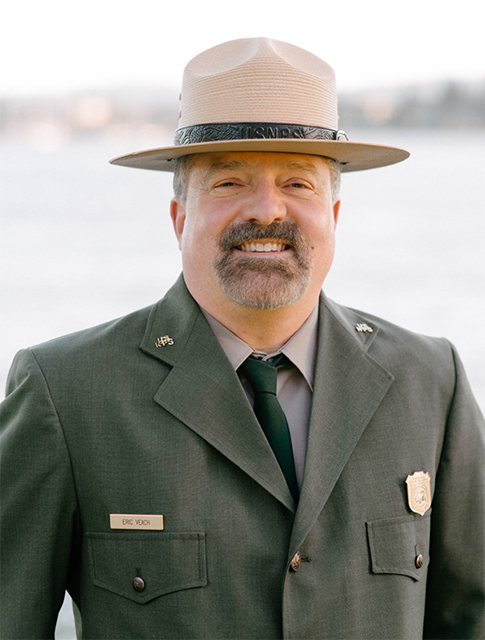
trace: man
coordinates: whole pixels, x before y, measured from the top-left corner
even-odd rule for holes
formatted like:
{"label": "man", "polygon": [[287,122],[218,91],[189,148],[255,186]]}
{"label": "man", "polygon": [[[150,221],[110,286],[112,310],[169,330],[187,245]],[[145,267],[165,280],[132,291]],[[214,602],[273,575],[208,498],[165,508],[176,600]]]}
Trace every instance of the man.
{"label": "man", "polygon": [[339,207],[338,172],[389,165],[408,157],[402,149],[348,142],[338,127],[334,76],[327,64],[305,51],[285,43],[259,38],[227,42],[199,55],[185,69],[176,145],[117,158],[114,164],[175,171],[171,216],[183,259],[183,275],[160,303],[124,318],[20,352],[13,365],[3,410],[2,462],[2,633],[4,638],[51,638],[66,588],[73,597],[78,635],[83,638],[330,639],[479,638],[483,632],[483,425],[457,355],[447,341],[418,336],[375,317],[336,305],[320,292],[332,262]]}

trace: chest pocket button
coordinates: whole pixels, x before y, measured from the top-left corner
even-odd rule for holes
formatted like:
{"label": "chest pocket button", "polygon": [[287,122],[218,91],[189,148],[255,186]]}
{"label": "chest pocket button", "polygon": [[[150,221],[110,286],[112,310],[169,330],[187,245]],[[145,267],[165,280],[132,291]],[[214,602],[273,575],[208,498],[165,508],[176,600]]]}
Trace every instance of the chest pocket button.
{"label": "chest pocket button", "polygon": [[138,592],[142,592],[145,588],[145,584],[144,580],[140,577],[135,577],[133,580],[133,588]]}

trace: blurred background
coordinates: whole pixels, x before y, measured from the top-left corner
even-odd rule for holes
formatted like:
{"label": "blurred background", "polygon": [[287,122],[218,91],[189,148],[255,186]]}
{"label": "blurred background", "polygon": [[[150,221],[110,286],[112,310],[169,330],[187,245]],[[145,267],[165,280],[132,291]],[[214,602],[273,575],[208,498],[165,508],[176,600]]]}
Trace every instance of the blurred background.
{"label": "blurred background", "polygon": [[[296,43],[328,61],[336,71],[339,90],[340,126],[351,140],[389,144],[410,149],[411,159],[391,167],[344,175],[336,261],[324,289],[334,300],[373,313],[421,333],[448,337],[458,347],[480,406],[485,407],[485,344],[483,338],[485,313],[484,62],[483,26],[477,2],[414,1],[398,4],[382,0],[296,3],[247,0],[239,5],[217,1],[192,4],[145,0],[86,0],[82,3],[31,0],[3,6],[0,33],[0,82],[1,276],[0,385],[4,386],[11,360],[17,349],[115,318],[160,299],[180,272],[181,264],[168,213],[171,194],[171,174],[110,166],[108,159],[126,153],[172,143],[183,66],[196,53],[228,39],[263,36]],[[74,638],[70,605],[67,601],[59,621],[56,638]]]}

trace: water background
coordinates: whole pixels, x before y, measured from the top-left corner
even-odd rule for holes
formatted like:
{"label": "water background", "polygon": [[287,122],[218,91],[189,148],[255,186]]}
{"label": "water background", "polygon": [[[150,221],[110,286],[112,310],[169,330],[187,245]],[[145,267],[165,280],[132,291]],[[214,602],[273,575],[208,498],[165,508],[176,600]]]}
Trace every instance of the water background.
{"label": "water background", "polygon": [[[154,146],[154,140],[133,136],[114,140],[85,137],[55,147],[26,139],[4,139],[0,155],[1,205],[2,210],[0,274],[2,317],[0,340],[0,383],[3,387],[12,358],[18,349],[115,318],[156,301],[166,292],[182,268],[168,212],[171,189],[171,174],[110,166],[106,160],[120,154]],[[480,406],[485,407],[485,177],[484,131],[394,130],[352,132],[352,139],[386,143],[410,149],[412,158],[399,165],[342,176],[342,204],[338,228],[336,260],[325,285],[326,293],[336,301],[380,316],[420,333],[448,337],[458,348]],[[69,607],[61,615],[57,638],[74,638]]]}

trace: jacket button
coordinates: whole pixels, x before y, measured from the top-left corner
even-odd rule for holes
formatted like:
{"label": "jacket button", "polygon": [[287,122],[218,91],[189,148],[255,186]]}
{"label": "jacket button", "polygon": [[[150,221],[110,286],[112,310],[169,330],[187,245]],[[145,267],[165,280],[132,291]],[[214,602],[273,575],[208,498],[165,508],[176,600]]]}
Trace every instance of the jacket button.
{"label": "jacket button", "polygon": [[416,568],[420,569],[422,567],[424,563],[424,559],[422,555],[420,554],[416,556],[415,563]]}
{"label": "jacket button", "polygon": [[140,577],[135,577],[133,580],[133,588],[138,592],[142,592],[145,588],[145,584],[144,580]]}
{"label": "jacket button", "polygon": [[290,570],[296,572],[300,569],[301,565],[301,557],[300,552],[297,551],[293,557],[290,563]]}

